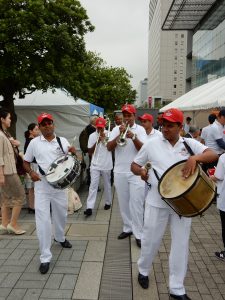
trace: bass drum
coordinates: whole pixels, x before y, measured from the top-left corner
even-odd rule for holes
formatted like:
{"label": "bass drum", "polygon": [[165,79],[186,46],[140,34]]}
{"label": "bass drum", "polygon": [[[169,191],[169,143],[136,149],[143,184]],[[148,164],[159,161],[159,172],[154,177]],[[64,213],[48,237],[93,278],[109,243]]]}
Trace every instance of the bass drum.
{"label": "bass drum", "polygon": [[193,175],[189,176],[186,180],[182,176],[182,170],[185,164],[186,160],[185,161],[181,161],[171,166],[163,175],[159,181],[158,189],[161,196],[164,201],[180,216],[189,217],[193,217],[201,214],[210,206],[216,195],[216,186],[214,182],[207,176],[198,164]]}
{"label": "bass drum", "polygon": [[79,160],[74,156],[70,154],[66,155],[63,155],[56,159],[50,166],[46,174],[46,178],[49,184],[53,186],[54,188],[59,189],[64,189],[70,186],[76,181],[80,174],[81,170],[81,164]]}

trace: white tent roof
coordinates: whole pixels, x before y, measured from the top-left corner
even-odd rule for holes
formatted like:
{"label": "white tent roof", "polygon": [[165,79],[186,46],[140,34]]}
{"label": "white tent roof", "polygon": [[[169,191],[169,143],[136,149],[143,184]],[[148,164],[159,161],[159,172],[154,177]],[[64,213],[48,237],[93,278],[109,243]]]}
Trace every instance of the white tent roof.
{"label": "white tent roof", "polygon": [[65,91],[60,89],[56,89],[54,93],[50,90],[46,91],[48,92],[43,92],[40,90],[38,90],[30,94],[27,94],[24,99],[19,99],[16,95],[15,103],[14,101],[15,106],[47,106],[45,105],[52,106],[57,106],[78,105],[87,105],[88,107],[89,103],[88,102],[79,98],[76,101],[70,94]]}
{"label": "white tent roof", "polygon": [[205,84],[198,87],[192,90],[178,98],[169,104],[160,109],[162,112],[170,108],[178,108],[183,111],[205,110],[213,108],[225,107],[225,77],[220,77],[222,78],[217,79]]}

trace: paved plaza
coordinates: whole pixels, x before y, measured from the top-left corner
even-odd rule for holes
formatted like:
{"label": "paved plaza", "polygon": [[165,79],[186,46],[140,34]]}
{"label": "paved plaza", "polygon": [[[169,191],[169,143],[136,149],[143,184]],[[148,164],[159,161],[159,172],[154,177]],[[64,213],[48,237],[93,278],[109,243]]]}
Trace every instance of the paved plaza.
{"label": "paved plaza", "polygon": [[[53,242],[52,246],[53,258],[51,262],[49,272],[43,276],[38,272],[39,264],[39,253],[33,214],[27,214],[27,210],[23,209],[20,219],[21,226],[28,231],[24,236],[0,235],[0,299],[28,299],[32,300],[39,299],[115,300],[168,300],[168,255],[170,247],[170,235],[167,231],[153,267],[153,271],[150,277],[150,288],[144,291],[137,283],[137,261],[140,251],[135,242],[134,238],[122,240],[116,240],[122,228],[116,195],[114,195],[112,210],[104,211],[103,191],[98,193],[95,209],[91,217],[86,218],[83,213],[88,191],[87,186],[83,186],[79,192],[83,206],[81,210],[69,216],[66,228],[67,239],[73,244],[73,249],[64,249],[58,244]],[[214,252],[222,249],[221,232],[219,215],[216,206],[213,204],[202,217],[194,217],[193,221],[190,246],[189,266],[185,284],[188,294],[192,300],[219,300],[225,299],[225,262],[216,259]]]}

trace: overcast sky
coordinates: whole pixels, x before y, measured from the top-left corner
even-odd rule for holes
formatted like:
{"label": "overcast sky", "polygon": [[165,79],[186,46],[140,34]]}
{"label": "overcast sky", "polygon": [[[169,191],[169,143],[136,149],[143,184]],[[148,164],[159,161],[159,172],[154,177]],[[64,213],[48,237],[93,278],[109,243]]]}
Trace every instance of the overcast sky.
{"label": "overcast sky", "polygon": [[139,82],[147,76],[147,71],[148,33],[148,8],[149,0],[79,0],[83,7],[87,10],[87,14],[91,22],[95,27],[95,31],[87,34],[85,38],[87,47],[87,49],[99,53],[100,57],[104,59],[108,66],[119,67],[124,67],[129,74],[133,76],[131,83],[133,88],[137,89]]}

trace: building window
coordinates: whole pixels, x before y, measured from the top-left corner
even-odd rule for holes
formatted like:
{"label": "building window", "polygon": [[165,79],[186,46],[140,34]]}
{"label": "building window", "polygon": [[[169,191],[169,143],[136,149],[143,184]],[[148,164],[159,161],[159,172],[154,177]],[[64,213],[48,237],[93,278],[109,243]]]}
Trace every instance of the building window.
{"label": "building window", "polygon": [[174,88],[176,88],[176,85],[174,85]]}
{"label": "building window", "polygon": [[179,42],[175,41],[175,45],[178,45],[178,43]]}
{"label": "building window", "polygon": [[174,74],[177,74],[177,70],[174,70]]}
{"label": "building window", "polygon": [[184,34],[181,34],[181,38],[184,38]]}
{"label": "building window", "polygon": [[174,90],[173,95],[176,95],[176,91],[175,92]]}

